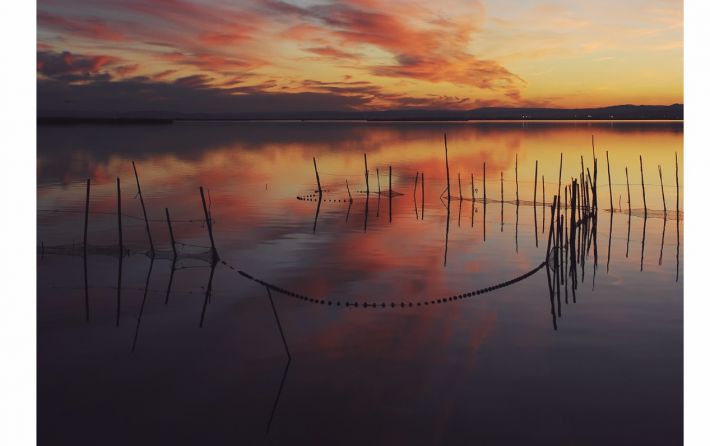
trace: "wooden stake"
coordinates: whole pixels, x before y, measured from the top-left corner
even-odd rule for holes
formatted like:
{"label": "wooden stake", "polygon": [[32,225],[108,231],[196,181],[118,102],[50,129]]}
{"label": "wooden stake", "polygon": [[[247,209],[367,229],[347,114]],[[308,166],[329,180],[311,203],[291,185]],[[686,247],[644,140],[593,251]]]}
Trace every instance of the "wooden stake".
{"label": "wooden stake", "polygon": [[641,177],[642,185],[643,200],[644,206],[644,214],[646,217],[647,213],[647,210],[645,192],[645,188],[643,170],[642,158],[641,155],[639,156],[640,162]]}
{"label": "wooden stake", "polygon": [[84,255],[86,255],[87,250],[88,228],[89,203],[90,193],[90,178],[87,178],[86,185],[86,192],[85,213],[84,230],[83,239]]}
{"label": "wooden stake", "polygon": [[547,249],[546,251],[547,255],[546,256],[546,260],[550,259],[549,258],[550,251],[554,226],[554,217],[556,208],[557,198],[558,197],[554,196],[552,205],[551,210],[551,222],[549,230],[548,239]]}
{"label": "wooden stake", "polygon": [[582,207],[584,204],[584,198],[582,195],[582,186],[576,181],[575,180],[575,184],[577,187],[577,199],[576,197],[577,205],[577,221],[583,220],[582,219]]}
{"label": "wooden stake", "polygon": [[659,164],[658,167],[659,174],[661,189],[663,202],[664,212],[664,217],[666,216],[667,212],[665,196],[662,175],[661,167]]}
{"label": "wooden stake", "polygon": [[562,169],[563,159],[563,155],[561,152],[560,157],[559,175],[558,182],[558,195],[557,193],[558,201],[558,213],[559,215],[559,211],[560,205],[559,207],[559,202],[561,199],[561,183]]}
{"label": "wooden stake", "polygon": [[458,173],[458,177],[459,195],[459,199],[461,202],[462,198],[462,192],[461,181],[460,172]]}
{"label": "wooden stake", "polygon": [[218,256],[213,237],[211,218],[208,212],[204,194],[203,186],[200,186],[200,192],[202,201],[203,209],[210,239],[212,250],[213,257],[213,261],[219,260],[219,256]]}
{"label": "wooden stake", "polygon": [[472,202],[475,202],[475,195],[474,182],[473,173],[471,173],[471,186],[472,198]]}
{"label": "wooden stake", "polygon": [[175,258],[177,257],[177,252],[176,247],[173,230],[170,217],[169,211],[167,207],[165,209],[166,218],[169,230],[169,232],[174,259]]}
{"label": "wooden stake", "polygon": [[316,160],[314,156],[313,159],[314,168],[316,176],[318,188],[318,191],[319,195],[322,195],[322,190],[318,172],[317,167]]}
{"label": "wooden stake", "polygon": [[378,189],[378,198],[381,194],[380,183],[379,174],[379,170],[380,169],[376,168],[377,179]]}
{"label": "wooden stake", "polygon": [[584,179],[581,180],[581,185],[579,178],[576,183],[577,185],[577,210],[578,208],[577,223],[581,222],[585,214],[584,207],[585,207],[584,186]]}
{"label": "wooden stake", "polygon": [[369,194],[369,172],[367,162],[367,157],[366,153],[364,153],[365,170],[366,188],[366,192],[368,196]]}
{"label": "wooden stake", "polygon": [[628,174],[628,169],[629,168],[625,167],[625,171],[627,188],[627,200],[629,212],[629,214],[631,213],[630,198],[630,188]]}
{"label": "wooden stake", "polygon": [[121,199],[120,178],[117,177],[117,212],[119,245],[119,254],[122,258],[123,252],[123,246],[122,223]]}
{"label": "wooden stake", "polygon": [[155,251],[150,230],[149,222],[148,221],[147,214],[141,189],[139,181],[136,167],[134,162],[132,161],[133,168],[136,180],[138,192],[146,226],[146,229],[149,240],[151,252],[151,257],[155,256]]}
{"label": "wooden stake", "polygon": [[586,184],[585,170],[583,157],[582,155],[580,156],[581,162],[581,173],[580,178],[581,182],[580,186],[582,194],[581,207],[582,209],[586,207],[587,206],[587,202],[586,191],[587,193]]}
{"label": "wooden stake", "polygon": [[418,183],[419,173],[417,170],[415,179],[414,194],[416,200],[416,198],[417,187]]}
{"label": "wooden stake", "polygon": [[501,203],[503,203],[504,198],[503,187],[504,189],[503,182],[503,174],[502,170],[500,175],[501,193]]}
{"label": "wooden stake", "polygon": [[389,220],[391,224],[392,218],[392,169],[390,165],[389,168]]}
{"label": "wooden stake", "polygon": [[421,193],[422,211],[422,221],[424,217],[424,173],[423,171],[421,175],[422,181]]}
{"label": "wooden stake", "polygon": [[590,177],[590,185],[592,192],[592,210],[596,213],[598,206],[597,184],[597,160],[595,157],[593,165],[593,177]]}
{"label": "wooden stake", "polygon": [[88,282],[88,266],[87,255],[88,223],[89,205],[90,191],[90,178],[87,178],[85,213],[83,245],[83,261],[84,283],[85,305],[85,316],[87,323],[90,319],[89,299]]}
{"label": "wooden stake", "polygon": [[534,193],[534,207],[536,207],[537,186],[538,176],[538,162],[536,159],[535,164],[535,174]]}
{"label": "wooden stake", "polygon": [[447,176],[447,193],[449,200],[451,195],[450,190],[450,175],[449,170],[448,155],[447,140],[446,133],[444,133],[445,153],[446,170]]}
{"label": "wooden stake", "polygon": [[592,210],[593,198],[590,192],[590,188],[593,192],[592,184],[592,180],[589,168],[587,168],[587,180],[585,184],[587,189],[586,193],[587,197],[587,210]]}
{"label": "wooden stake", "polygon": [[679,195],[680,191],[679,186],[678,162],[677,155],[677,151],[675,154],[675,161],[676,193],[676,218],[678,222],[679,220]]}
{"label": "wooden stake", "polygon": [[607,166],[608,174],[609,192],[610,202],[611,212],[613,213],[614,211],[612,193],[612,186],[610,172],[610,165],[609,160],[608,151],[606,151]]}
{"label": "wooden stake", "polygon": [[352,197],[349,187],[348,181],[346,178],[346,186],[348,193],[349,197],[349,201],[352,202],[353,200],[352,201]]}

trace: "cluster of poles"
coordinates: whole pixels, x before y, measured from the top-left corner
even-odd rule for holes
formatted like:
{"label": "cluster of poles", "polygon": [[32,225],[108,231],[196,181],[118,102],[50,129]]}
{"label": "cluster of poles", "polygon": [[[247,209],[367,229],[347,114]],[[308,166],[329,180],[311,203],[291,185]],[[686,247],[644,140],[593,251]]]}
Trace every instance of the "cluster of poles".
{"label": "cluster of poles", "polygon": [[[580,207],[598,209],[597,183],[598,163],[594,146],[594,139],[592,135],[593,162],[591,171],[589,166],[585,167],[583,155],[581,159],[581,170],[578,180]],[[448,204],[454,197],[464,201],[461,173],[458,174],[458,197],[452,196],[451,175],[449,166],[447,137],[444,133],[444,140],[446,175],[446,186],[440,197],[446,196]],[[615,207],[613,197],[611,171],[608,150],[606,156],[609,194],[609,212],[623,212],[619,197],[619,204]],[[639,158],[644,216],[648,216],[648,208],[646,198],[646,187],[642,157],[640,154]],[[422,216],[424,211],[424,172],[417,171],[414,180],[414,197],[415,203],[421,175],[421,188]],[[658,169],[663,207],[664,218],[668,216],[668,211],[663,180],[662,167],[658,165]],[[677,152],[675,158],[676,208],[676,219],[680,216],[679,201],[679,180]],[[365,190],[360,191],[368,197],[371,193],[369,181],[370,172],[368,168],[367,155],[365,152],[364,157],[364,166]],[[483,203],[488,203],[487,186],[488,182],[486,177],[487,173],[486,162],[484,162],[482,171]],[[516,153],[515,160],[515,204],[520,205],[519,183],[518,176],[518,157]],[[316,177],[318,201],[322,201],[323,193],[320,177],[315,157],[313,163]],[[632,212],[630,186],[628,172],[628,167],[625,166],[628,214]],[[538,193],[538,160],[535,165],[533,206],[537,206]],[[389,189],[385,192],[390,199],[390,209],[393,194],[392,185],[392,167],[389,165]],[[500,202],[504,203],[504,176],[501,170],[500,175]],[[476,202],[476,190],[474,186],[474,176],[471,172],[471,200]],[[541,178],[542,188],[542,205],[547,206],[545,194],[545,179],[543,174]],[[560,175],[558,179],[558,196],[561,192],[560,188],[562,177],[562,153],[560,159]],[[381,197],[379,167],[376,171],[377,183],[377,195]],[[345,179],[349,202],[353,202],[353,196],[347,179]]]}
{"label": "cluster of poles", "polygon": [[[584,165],[584,157],[581,155],[581,168],[580,175],[577,181],[580,189],[580,205],[585,208],[598,209],[597,182],[598,162],[594,146],[594,138],[592,135],[593,162],[592,171]],[[609,211],[614,212],[622,212],[620,205],[615,209],[613,197],[611,171],[608,150],[606,155],[609,195]],[[452,199],[451,190],[451,178],[448,159],[448,150],[446,133],[444,139],[446,174],[446,187],[442,195],[446,193],[448,201]],[[648,216],[648,209],[646,199],[646,191],[642,155],[639,156],[644,216]],[[679,203],[679,184],[678,161],[676,152],[675,157],[676,205],[676,216],[678,219],[680,214]],[[658,169],[662,199],[664,216],[668,216],[662,172],[662,168],[658,164]],[[518,157],[516,153],[514,170],[515,174],[515,204],[520,205],[518,171]],[[535,165],[533,206],[537,206],[538,177],[538,160]],[[631,214],[631,201],[630,186],[628,174],[628,167],[625,167],[628,211]],[[487,196],[486,163],[483,162],[483,201],[485,204],[488,200]],[[558,197],[561,193],[562,171],[562,165],[563,157],[560,153],[560,165],[558,183]],[[504,178],[502,170],[500,176],[500,201],[504,203]],[[471,174],[471,200],[476,201],[473,172]],[[545,192],[545,178],[542,174],[542,204],[546,207]],[[459,200],[463,200],[461,177],[459,172],[458,177]]]}
{"label": "cluster of poles", "polygon": [[[563,162],[563,153],[560,157],[557,193],[554,197],[557,213],[553,215],[552,227],[554,235],[558,233],[557,224],[567,231],[562,239],[569,237],[569,232],[573,231],[575,237],[584,239],[585,245],[589,247],[592,239],[596,240],[596,220],[599,210],[600,196],[598,190],[599,165],[594,142],[592,135],[593,162],[585,167],[584,155],[580,157],[580,173],[567,184],[562,184]],[[446,185],[439,198],[446,201],[447,215],[446,241],[444,256],[444,266],[447,258],[450,214],[450,206],[452,198],[461,201],[470,199],[464,197],[461,174],[458,174],[458,198],[452,195],[452,178],[449,165],[447,135],[444,133],[444,158],[446,170]],[[641,215],[641,210],[632,210],[628,167],[625,167],[627,201],[627,209],[622,208],[620,194],[618,206],[614,206],[610,160],[608,150],[605,154],[609,196],[609,211],[613,220],[613,214],[627,212],[630,219],[632,214]],[[485,242],[486,234],[486,206],[490,201],[487,192],[487,173],[486,162],[483,162],[482,198],[477,198],[473,172],[470,176],[472,205],[478,201],[483,204],[483,236]],[[538,202],[538,160],[535,164],[533,199],[535,230],[535,242],[538,247],[538,225],[537,210],[539,203],[546,209],[550,204],[546,199],[545,176],[541,176],[542,202]],[[516,153],[515,160],[515,201],[504,201],[504,182],[503,171],[500,176],[501,230],[503,232],[503,215],[504,203],[516,204],[516,252],[517,250],[517,217],[520,200],[518,172],[518,157]],[[414,177],[414,190],[413,194],[417,219],[420,215],[417,204],[418,188],[421,187],[421,215],[423,219],[424,212],[424,172],[417,171]],[[644,173],[643,158],[639,155],[639,163],[643,204],[644,236],[645,242],[645,221],[649,214],[646,196],[646,183]],[[669,216],[661,166],[657,165],[663,206],[664,230],[665,236],[665,221]],[[680,219],[678,158],[675,153],[676,212],[675,219]],[[370,190],[367,154],[364,154],[365,191],[361,191],[369,198]],[[323,190],[315,158],[313,158],[316,177],[319,206],[322,199]],[[390,217],[391,223],[392,171],[390,165],[389,172],[389,183]],[[560,243],[556,236],[549,240],[553,245],[552,252],[557,252]],[[377,193],[379,197],[383,192],[380,188],[379,169],[377,169]],[[347,179],[346,186],[348,193],[348,201],[352,204],[353,197]],[[546,219],[545,212],[542,214],[542,232],[545,233]],[[559,209],[564,205],[566,222]],[[577,262],[584,261],[579,256],[581,250],[577,249]],[[567,210],[573,207],[574,217]],[[367,208],[364,220],[367,221]],[[564,220],[558,222],[558,216]],[[421,175],[421,186],[418,183]],[[316,222],[318,214],[319,208],[316,213]]]}
{"label": "cluster of poles", "polygon": [[[149,245],[148,255],[151,261],[147,278],[143,300],[138,318],[138,328],[139,326],[148,290],[154,260],[156,256],[156,252],[148,216],[136,166],[134,162],[132,162],[135,179]],[[125,247],[123,235],[121,185],[120,177],[116,177],[117,203],[118,254],[119,258],[117,296],[117,317],[116,324],[119,324],[120,316],[121,286],[123,256],[129,253]],[[87,322],[90,318],[89,305],[88,270],[87,254],[89,249],[88,238],[91,186],[91,180],[89,177],[86,181],[86,196],[84,214],[83,249],[84,288],[85,292],[85,315]],[[208,292],[205,305],[208,299],[215,267],[220,259],[215,244],[213,235],[212,220],[206,201],[203,187],[201,185],[199,189],[201,198],[205,221],[207,227],[211,245],[211,274],[207,288]],[[167,293],[169,297],[176,262],[179,256],[171,219],[169,209],[165,208],[166,221],[170,238],[172,257],[172,264],[170,280]],[[136,329],[136,340],[138,331]]]}
{"label": "cluster of poles", "polygon": [[[319,173],[315,156],[313,162],[317,185],[316,193],[318,194],[318,203],[313,228],[315,234],[320,207],[323,200],[323,194],[325,191],[322,187]],[[367,219],[369,204],[369,197],[371,193],[369,179],[370,172],[368,166],[367,155],[365,152],[364,157],[364,163],[365,167],[364,172],[366,190],[360,191],[366,195],[365,226],[365,231],[367,228]],[[392,187],[392,165],[388,166],[389,173],[388,177],[389,185],[388,190],[384,192],[388,197],[389,201],[389,222],[392,223],[392,200],[394,193]],[[379,168],[376,168],[377,189],[376,193],[379,199],[384,193],[381,189]],[[346,178],[345,182],[348,195],[348,201],[352,206],[353,198],[352,193],[350,189],[348,180]],[[422,173],[422,185],[425,180]],[[348,209],[348,217],[349,215],[350,206]],[[422,200],[424,195],[422,189]],[[378,203],[378,213],[379,211],[379,201]],[[372,193],[375,194],[374,190]],[[418,174],[417,179],[418,182]]]}
{"label": "cluster of poles", "polygon": [[[137,189],[137,193],[140,203],[149,245],[149,249],[148,253],[151,258],[155,257],[156,251],[152,236],[150,224],[135,163],[132,163]],[[116,178],[117,200],[117,207],[118,249],[121,256],[126,252],[123,240],[121,185],[120,176]],[[214,241],[212,226],[212,220],[207,205],[204,192],[204,187],[199,188],[205,220],[210,240],[212,257],[215,262],[219,260],[219,256]],[[83,243],[84,254],[88,249],[88,233],[90,206],[91,179],[87,177],[86,184],[86,192]],[[169,210],[166,206],[165,213],[173,256],[177,258],[178,254]]]}

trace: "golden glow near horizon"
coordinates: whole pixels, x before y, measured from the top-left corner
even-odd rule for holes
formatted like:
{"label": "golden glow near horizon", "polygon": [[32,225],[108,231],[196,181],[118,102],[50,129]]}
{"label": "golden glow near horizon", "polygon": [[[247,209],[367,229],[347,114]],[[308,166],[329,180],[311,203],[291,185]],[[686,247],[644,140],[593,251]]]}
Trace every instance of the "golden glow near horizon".
{"label": "golden glow near horizon", "polygon": [[210,94],[235,96],[256,110],[313,104],[334,109],[441,108],[464,109],[487,106],[593,107],[620,104],[667,104],[683,102],[683,22],[681,1],[578,2],[493,1],[403,1],[367,0],[325,1],[267,0],[240,2],[184,0],[139,0],[90,2],[85,0],[40,0],[38,6],[38,79],[41,85],[71,87],[73,94],[83,87],[100,86],[100,91],[120,96],[121,86],[149,86],[156,107],[168,99],[200,106],[199,97],[210,103]]}

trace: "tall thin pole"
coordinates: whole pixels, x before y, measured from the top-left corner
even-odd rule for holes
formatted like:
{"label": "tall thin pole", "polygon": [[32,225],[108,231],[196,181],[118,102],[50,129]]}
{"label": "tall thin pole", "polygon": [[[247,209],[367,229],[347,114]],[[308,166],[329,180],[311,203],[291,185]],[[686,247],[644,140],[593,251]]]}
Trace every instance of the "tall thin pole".
{"label": "tall thin pole", "polygon": [[645,188],[643,170],[642,158],[641,155],[639,156],[640,162],[641,178],[642,184],[642,188],[644,207],[644,215],[647,215],[647,210],[645,192]]}
{"label": "tall thin pole", "polygon": [[151,252],[151,256],[155,256],[155,251],[151,234],[146,210],[139,181],[136,167],[134,162],[132,161],[133,168],[136,180],[138,192],[143,213],[146,226],[146,229],[150,245]]}
{"label": "tall thin pole", "polygon": [[377,181],[378,189],[378,198],[381,194],[380,183],[379,172],[379,168],[376,168]]}
{"label": "tall thin pole", "polygon": [[594,199],[593,206],[595,212],[597,211],[598,207],[597,178],[598,166],[598,162],[597,158],[595,158],[593,168],[594,166],[593,173],[594,171],[593,182],[593,195]]}
{"label": "tall thin pole", "polygon": [[554,217],[556,209],[557,201],[557,197],[555,196],[554,195],[551,210],[551,222],[549,230],[548,238],[548,242],[546,252],[546,261],[549,261],[549,257],[552,240],[552,236],[554,227],[553,222],[554,224]]}
{"label": "tall thin pole", "polygon": [[447,176],[447,193],[449,200],[451,195],[450,190],[450,177],[449,170],[448,155],[447,140],[446,133],[444,133],[445,153],[446,170]]}
{"label": "tall thin pole", "polygon": [[503,232],[503,227],[504,207],[504,203],[503,184],[503,173],[501,170],[501,197],[500,201],[501,205],[501,232]]}
{"label": "tall thin pole", "polygon": [[122,222],[121,199],[121,194],[120,179],[121,178],[117,177],[117,210],[118,232],[119,255],[123,256],[123,245]]}
{"label": "tall thin pole", "polygon": [[664,217],[666,216],[667,212],[665,196],[663,183],[661,167],[659,164],[658,167],[659,174],[661,189],[663,202],[664,212]]}
{"label": "tall thin pole", "polygon": [[203,187],[200,185],[200,191],[204,213],[210,239],[212,250],[213,260],[218,260],[219,258],[215,245],[213,237],[211,218],[207,209],[204,193]]}
{"label": "tall thin pole", "polygon": [[560,153],[560,164],[559,169],[558,190],[558,195],[557,193],[558,201],[558,220],[559,218],[559,212],[560,204],[559,202],[561,198],[561,181],[562,171],[563,159],[563,155],[564,154]]}
{"label": "tall thin pole", "polygon": [[[581,165],[581,174],[580,178],[581,182],[580,187],[582,194],[582,203],[581,203],[583,208],[586,208],[587,204],[587,200],[586,191],[587,193],[586,182],[585,171],[584,164],[583,155],[580,155]],[[594,150],[594,145],[593,147],[593,152]]]}
{"label": "tall thin pole", "polygon": [[175,242],[170,216],[168,208],[166,206],[165,211],[166,217],[171,243],[174,258],[175,257],[177,257],[176,243]]}
{"label": "tall thin pole", "polygon": [[424,174],[424,172],[423,171],[421,175],[422,183],[421,190],[422,214],[422,221],[424,217]]}
{"label": "tall thin pole", "polygon": [[677,151],[675,154],[675,166],[676,188],[676,219],[679,220],[679,192],[680,194],[679,183],[678,164]]}
{"label": "tall thin pole", "polygon": [[535,164],[535,174],[534,193],[534,201],[533,203],[535,208],[536,206],[537,189],[538,175],[538,162],[536,159]]}
{"label": "tall thin pole", "polygon": [[[351,202],[353,201],[351,193],[349,187],[348,181],[346,178],[346,186],[349,197],[349,201]],[[369,195],[369,192],[368,193]]]}
{"label": "tall thin pole", "polygon": [[471,173],[471,188],[472,198],[472,202],[475,202],[475,197],[474,180],[473,173]]}
{"label": "tall thin pole", "polygon": [[390,165],[389,168],[389,220],[391,224],[392,218],[392,169]]}
{"label": "tall thin pole", "polygon": [[500,174],[501,196],[501,203],[503,203],[504,197],[504,192],[503,177],[503,173],[502,170]]}
{"label": "tall thin pole", "polygon": [[90,178],[87,178],[86,183],[86,191],[85,210],[84,229],[83,240],[83,244],[84,254],[86,255],[87,248],[88,230],[89,203],[90,193]]}
{"label": "tall thin pole", "polygon": [[86,196],[85,215],[84,233],[83,252],[83,260],[84,282],[85,306],[85,316],[87,323],[90,319],[89,312],[89,303],[88,280],[87,244],[88,234],[88,220],[89,208],[90,186],[90,177],[87,180]]}
{"label": "tall thin pole", "polygon": [[629,214],[631,213],[630,196],[630,188],[628,174],[628,169],[626,166],[625,168],[626,181],[627,189],[627,200],[629,212]]}
{"label": "tall thin pole", "polygon": [[462,200],[462,192],[461,179],[460,172],[458,173],[458,177],[459,195],[459,200]]}
{"label": "tall thin pole", "polygon": [[608,151],[606,151],[607,166],[608,174],[609,192],[610,202],[611,212],[613,213],[614,211],[612,193],[612,186],[610,172],[610,167]]}
{"label": "tall thin pole", "polygon": [[366,192],[368,196],[369,194],[369,172],[367,162],[367,154],[365,153],[364,152],[365,171],[366,187]]}
{"label": "tall thin pole", "polygon": [[313,158],[313,162],[316,176],[318,188],[318,191],[319,195],[322,195],[322,190],[318,172],[317,167],[316,160],[314,156]]}

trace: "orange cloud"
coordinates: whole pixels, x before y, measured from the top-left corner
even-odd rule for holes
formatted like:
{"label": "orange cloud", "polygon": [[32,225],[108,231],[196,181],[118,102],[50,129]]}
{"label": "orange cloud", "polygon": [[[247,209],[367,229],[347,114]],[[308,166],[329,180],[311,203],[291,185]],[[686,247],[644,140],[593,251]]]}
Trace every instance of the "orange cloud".
{"label": "orange cloud", "polygon": [[[304,8],[276,0],[271,0],[266,3],[273,11],[295,15],[321,23],[320,31],[328,34],[342,46],[355,46],[370,45],[389,53],[395,63],[386,65],[369,65],[368,70],[376,76],[417,79],[435,83],[444,82],[473,86],[482,89],[512,91],[508,98],[517,99],[525,83],[521,77],[511,72],[496,61],[482,60],[468,52],[466,48],[478,26],[475,17],[467,16],[458,19],[436,17],[414,7],[415,13],[405,8],[389,8],[386,3],[373,0],[320,5]],[[285,35],[298,39],[315,35],[318,29],[310,25],[292,30]],[[325,46],[318,48],[321,54],[344,59],[353,58],[353,53]],[[313,47],[305,51],[316,52]]]}
{"label": "orange cloud", "polygon": [[358,54],[345,51],[329,46],[320,47],[306,48],[305,51],[313,53],[321,56],[330,57],[338,59],[359,59],[361,56]]}

